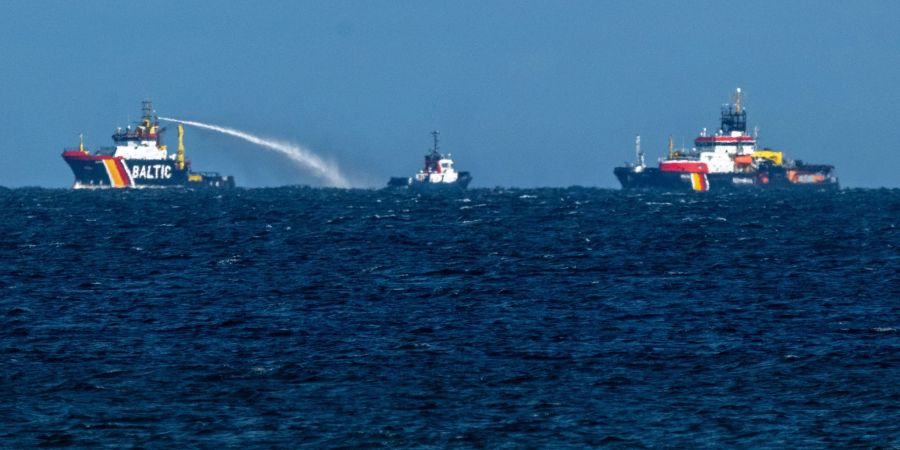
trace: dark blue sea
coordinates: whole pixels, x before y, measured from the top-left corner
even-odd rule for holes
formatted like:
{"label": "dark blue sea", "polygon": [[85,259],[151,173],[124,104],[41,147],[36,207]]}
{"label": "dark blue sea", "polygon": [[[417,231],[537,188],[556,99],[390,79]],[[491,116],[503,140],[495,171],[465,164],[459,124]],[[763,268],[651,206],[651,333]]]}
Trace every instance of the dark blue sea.
{"label": "dark blue sea", "polygon": [[833,194],[632,194],[603,189],[478,189],[456,194],[426,195],[384,191],[278,188],[207,192],[155,190],[136,191],[0,190],[0,448],[274,448],[317,447],[516,448],[900,448],[900,190],[846,190]]}

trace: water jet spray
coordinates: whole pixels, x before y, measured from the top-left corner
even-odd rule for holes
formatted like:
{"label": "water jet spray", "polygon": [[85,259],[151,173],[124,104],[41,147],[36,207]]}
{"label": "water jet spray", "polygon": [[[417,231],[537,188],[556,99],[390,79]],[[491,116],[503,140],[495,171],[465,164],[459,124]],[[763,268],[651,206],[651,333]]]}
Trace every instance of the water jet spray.
{"label": "water jet spray", "polygon": [[158,117],[161,120],[179,123],[217,132],[241,139],[264,148],[280,153],[302,168],[312,170],[315,175],[325,180],[330,187],[349,188],[350,184],[345,177],[334,164],[327,163],[311,151],[299,145],[277,141],[256,136],[239,130],[193,121],[162,117]]}

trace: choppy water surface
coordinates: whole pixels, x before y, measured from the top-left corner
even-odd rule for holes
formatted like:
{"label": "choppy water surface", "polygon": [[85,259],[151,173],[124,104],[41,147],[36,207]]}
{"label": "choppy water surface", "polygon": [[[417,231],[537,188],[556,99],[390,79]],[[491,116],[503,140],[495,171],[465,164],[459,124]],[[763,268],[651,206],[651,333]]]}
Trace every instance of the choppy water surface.
{"label": "choppy water surface", "polygon": [[792,447],[900,447],[900,190],[851,190],[832,195],[653,195],[589,189],[476,190],[461,194],[418,196],[403,193],[282,188],[224,192],[0,190],[0,446],[141,447],[451,446]]}

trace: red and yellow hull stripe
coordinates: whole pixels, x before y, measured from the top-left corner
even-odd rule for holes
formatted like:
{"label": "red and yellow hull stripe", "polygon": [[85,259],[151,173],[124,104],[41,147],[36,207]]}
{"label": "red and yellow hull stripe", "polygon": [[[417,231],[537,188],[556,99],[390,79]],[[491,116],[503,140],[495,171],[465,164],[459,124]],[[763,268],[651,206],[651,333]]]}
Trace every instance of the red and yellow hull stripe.
{"label": "red and yellow hull stripe", "polygon": [[102,160],[109,176],[111,186],[116,188],[129,187],[133,186],[131,178],[121,158],[111,158]]}
{"label": "red and yellow hull stripe", "polygon": [[709,189],[708,179],[704,173],[695,173],[691,173],[691,178],[692,188],[694,191],[703,192],[708,191]]}

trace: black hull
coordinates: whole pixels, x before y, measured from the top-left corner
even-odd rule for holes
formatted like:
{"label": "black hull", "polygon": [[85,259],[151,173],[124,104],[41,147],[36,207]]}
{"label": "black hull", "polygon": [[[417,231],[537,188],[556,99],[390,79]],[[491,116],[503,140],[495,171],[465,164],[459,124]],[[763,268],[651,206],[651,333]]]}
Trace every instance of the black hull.
{"label": "black hull", "polygon": [[[840,189],[837,180],[829,175],[824,182],[806,183],[799,183],[790,181],[786,169],[777,166],[766,171],[750,173],[728,173],[706,174],[710,192],[739,191],[756,189],[763,190],[831,191]],[[616,167],[613,172],[624,190],[634,190],[693,191],[690,173],[661,171],[657,168],[645,168],[640,171],[635,171],[633,167]]]}
{"label": "black hull", "polygon": [[670,191],[693,191],[689,173],[667,172],[662,171],[657,168],[643,168],[643,170],[637,171],[630,167],[617,167],[613,170],[615,175],[624,189],[652,189]]}
{"label": "black hull", "polygon": [[74,188],[80,189],[127,188],[170,188],[174,187],[201,188],[235,188],[234,177],[220,175],[216,173],[193,172],[188,168],[179,169],[176,160],[127,160],[106,155],[91,155],[83,153],[66,153],[63,157],[72,170],[75,177]]}
{"label": "black hull", "polygon": [[775,169],[765,172],[742,174],[708,174],[710,190],[721,191],[737,191],[749,189],[805,191],[834,191],[840,189],[839,183],[835,180],[816,183],[794,183],[789,180],[785,169]]}

